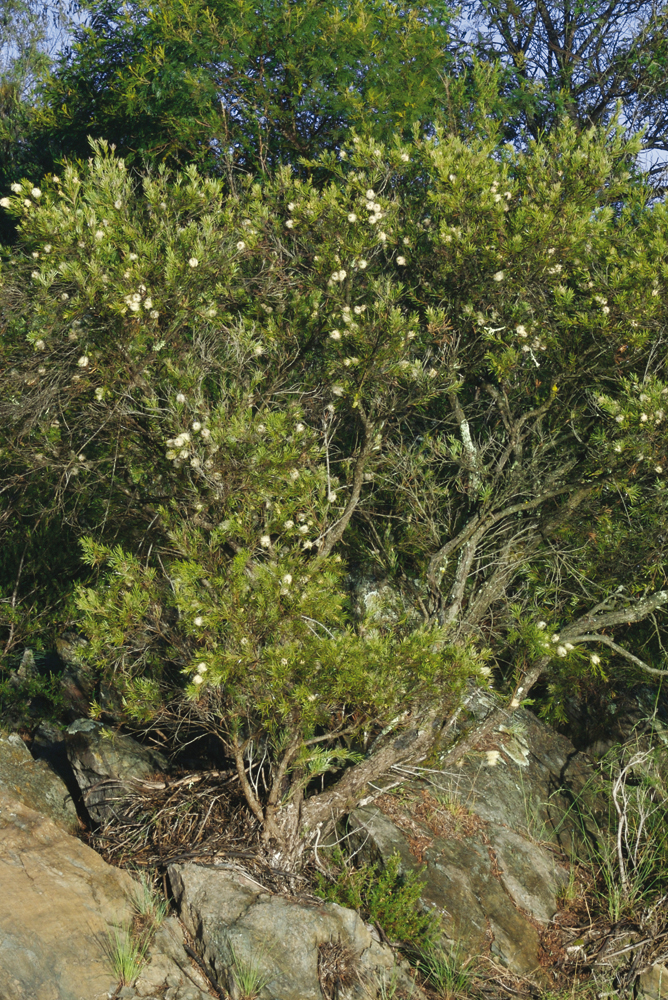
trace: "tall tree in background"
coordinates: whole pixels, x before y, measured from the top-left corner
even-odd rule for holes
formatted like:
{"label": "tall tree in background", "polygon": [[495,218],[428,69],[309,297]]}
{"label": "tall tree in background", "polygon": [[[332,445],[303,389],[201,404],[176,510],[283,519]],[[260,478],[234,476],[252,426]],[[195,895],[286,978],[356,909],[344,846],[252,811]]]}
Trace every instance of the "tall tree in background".
{"label": "tall tree in background", "polygon": [[[52,54],[62,42],[71,20],[73,5],[61,0],[51,3],[39,3],[34,0],[4,0],[0,17],[0,190],[4,195],[9,189],[9,185],[24,176],[30,176],[36,180],[43,172],[48,162],[38,144],[31,140],[36,93],[36,89],[47,76],[52,64]],[[0,212],[0,242],[6,242],[12,231],[7,216]]]}
{"label": "tall tree in background", "polygon": [[228,163],[253,172],[336,147],[351,126],[365,127],[381,138],[408,132],[414,123],[432,118],[434,103],[442,89],[441,78],[448,68],[450,7],[441,1],[424,8],[378,0],[307,0],[251,3],[247,0],[183,3],[178,0],[132,0],[121,8],[109,0],[90,0],[82,5],[89,17],[88,26],[76,32],[73,45],[62,57],[42,96],[39,136],[59,154],[87,156],[89,135],[109,139],[129,161],[197,162],[207,173],[220,173]]}
{"label": "tall tree in background", "polygon": [[[623,120],[631,133],[644,129],[643,148],[660,152],[668,152],[668,4],[643,0],[482,0],[471,0],[463,6],[477,33],[471,45],[481,58],[502,64],[508,69],[508,87],[517,99],[516,128],[525,128],[533,137],[550,128],[564,113],[582,128],[609,122],[621,103]],[[652,168],[658,173],[662,168],[658,164]]]}

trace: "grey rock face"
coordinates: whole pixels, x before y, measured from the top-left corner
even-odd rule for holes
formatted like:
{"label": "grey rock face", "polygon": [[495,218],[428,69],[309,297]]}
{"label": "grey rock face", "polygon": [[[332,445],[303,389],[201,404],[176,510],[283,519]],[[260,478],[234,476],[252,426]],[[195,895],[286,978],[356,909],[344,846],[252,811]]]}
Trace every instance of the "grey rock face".
{"label": "grey rock face", "polygon": [[646,1000],[668,1000],[668,967],[665,965],[655,965],[645,972],[641,974],[639,978],[640,996]]}
{"label": "grey rock face", "polygon": [[129,736],[119,734],[107,727],[90,719],[78,720],[69,727],[66,740],[68,756],[84,798],[85,805],[92,819],[97,822],[104,822],[122,807],[126,792],[134,779],[143,779],[162,771],[167,771],[169,766],[165,757],[158,752],[143,746]]}
{"label": "grey rock face", "polygon": [[[515,711],[511,727],[500,726],[481,749],[445,772],[431,771],[426,777],[403,786],[402,799],[385,796],[351,813],[347,827],[351,843],[368,860],[384,862],[398,852],[404,871],[424,869],[423,905],[442,913],[447,938],[469,956],[488,954],[518,975],[532,976],[539,982],[546,981],[539,960],[541,926],[547,926],[557,910],[559,893],[569,877],[564,859],[584,834],[578,807],[584,806],[585,818],[603,808],[594,789],[595,772],[585,756],[575,751],[571,744],[525,710]],[[476,719],[485,717],[492,695],[475,695],[469,712]]]}
{"label": "grey rock face", "polygon": [[307,905],[265,891],[249,878],[224,870],[192,864],[169,866],[169,876],[184,924],[196,940],[202,957],[215,976],[235,1000],[240,996],[240,970],[253,964],[263,985],[259,995],[264,1000],[322,1000],[318,970],[320,950],[337,943],[348,952],[355,974],[347,985],[342,984],[340,997],[375,997],[379,983],[403,980],[408,986],[414,987],[404,970],[395,968],[392,950],[379,942],[376,935],[355,912],[331,903]]}
{"label": "grey rock face", "polygon": [[4,791],[29,807],[42,813],[68,832],[74,830],[77,824],[77,814],[70,792],[63,781],[47,762],[34,760],[28,748],[18,734],[0,735],[0,790]]}

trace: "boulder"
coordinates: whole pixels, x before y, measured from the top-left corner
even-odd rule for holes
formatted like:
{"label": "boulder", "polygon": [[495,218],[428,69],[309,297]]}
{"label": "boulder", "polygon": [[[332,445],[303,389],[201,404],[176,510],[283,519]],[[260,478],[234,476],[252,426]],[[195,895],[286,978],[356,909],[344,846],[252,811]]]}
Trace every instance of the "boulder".
{"label": "boulder", "polygon": [[[532,977],[540,984],[547,985],[550,976],[541,966],[541,929],[547,928],[558,910],[559,895],[568,880],[568,856],[596,828],[597,816],[604,816],[604,804],[596,789],[596,774],[589,760],[567,741],[527,711],[519,708],[508,723],[500,725],[476,751],[443,772],[436,765],[402,787],[400,795],[383,794],[350,814],[345,832],[352,847],[367,861],[384,863],[395,853],[400,855],[403,870],[423,871],[423,905],[442,914],[446,945],[456,944],[463,956],[488,955],[517,975]],[[479,721],[494,705],[494,694],[477,691],[469,698],[469,717]]]}
{"label": "boulder", "polygon": [[175,1000],[211,1000],[207,982],[185,951],[183,930],[176,917],[167,918],[156,931],[148,951],[146,962],[133,985],[123,986],[115,976],[109,949],[115,935],[131,926],[142,892],[129,874],[107,864],[97,853],[47,817],[0,785],[0,1000],[107,1000],[111,997]]}
{"label": "boulder", "polygon": [[127,924],[131,919],[134,884],[129,875],[106,864],[98,854],[4,787],[0,787],[0,992],[3,1000],[106,1000],[113,971],[106,947],[112,927]]}
{"label": "boulder", "polygon": [[42,813],[63,829],[69,832],[74,831],[78,825],[77,814],[70,790],[52,766],[45,761],[33,759],[30,751],[19,735],[14,733],[9,735],[0,735],[0,790],[27,806]]}
{"label": "boulder", "polygon": [[134,781],[150,778],[157,772],[166,772],[169,768],[168,762],[162,754],[144,746],[129,736],[118,733],[109,727],[89,719],[80,719],[68,727],[66,741],[67,753],[89,814],[94,822],[103,823],[119,812]]}
{"label": "boulder", "polygon": [[415,998],[422,996],[404,969],[396,966],[392,950],[381,943],[375,930],[364,923],[356,912],[331,903],[305,903],[270,892],[248,877],[225,868],[188,863],[171,865],[168,870],[172,888],[184,925],[195,940],[200,954],[215,978],[236,1000],[241,997],[241,983],[244,973],[254,970],[258,996],[264,1000],[322,1000],[321,982],[323,978],[334,984],[340,998],[373,998],[389,983],[406,986]]}
{"label": "boulder", "polygon": [[654,966],[642,973],[639,978],[639,996],[645,1000],[668,1000],[668,966],[660,964]]}

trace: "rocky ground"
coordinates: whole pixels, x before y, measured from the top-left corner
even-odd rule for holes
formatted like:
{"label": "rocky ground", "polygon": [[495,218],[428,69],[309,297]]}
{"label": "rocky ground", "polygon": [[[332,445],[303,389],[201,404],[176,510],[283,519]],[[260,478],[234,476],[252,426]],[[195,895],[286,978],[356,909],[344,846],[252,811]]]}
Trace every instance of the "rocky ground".
{"label": "rocky ground", "polygon": [[[417,872],[424,884],[420,907],[438,916],[439,938],[435,952],[449,960],[437,969],[354,910],[317,897],[307,879],[289,881],[255,861],[231,771],[171,761],[164,748],[78,714],[86,694],[73,669],[65,677],[73,720],[67,729],[41,724],[34,732],[4,733],[0,741],[0,993],[1,1000],[102,1000],[110,997],[197,1000],[212,997],[307,1000],[319,998],[556,996],[582,990],[593,996],[633,996],[656,1000],[668,995],[668,929],[665,897],[654,893],[660,904],[614,918],[585,863],[610,817],[610,795],[595,759],[523,709],[447,772],[437,763],[395,774],[350,815],[340,832],[341,846],[360,864],[383,866],[398,855],[403,873]],[[493,706],[493,694],[472,689],[467,708],[471,720],[482,720]],[[147,877],[150,873],[171,903],[168,913],[157,913]],[[122,968],[114,951],[127,952],[135,943],[145,948],[134,967]],[[663,728],[656,718],[651,740],[662,748]],[[333,870],[325,852],[313,869]]]}

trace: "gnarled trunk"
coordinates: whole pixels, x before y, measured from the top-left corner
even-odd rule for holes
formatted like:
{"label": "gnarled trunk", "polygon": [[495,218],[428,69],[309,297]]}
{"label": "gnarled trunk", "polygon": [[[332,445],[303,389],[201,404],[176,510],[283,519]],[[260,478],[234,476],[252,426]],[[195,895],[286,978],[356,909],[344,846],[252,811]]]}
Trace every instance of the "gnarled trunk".
{"label": "gnarled trunk", "polygon": [[435,708],[403,721],[401,728],[383,739],[382,744],[363,761],[345,770],[339,782],[322,792],[304,799],[301,781],[293,781],[293,790],[283,802],[279,801],[279,790],[283,779],[296,752],[296,746],[291,747],[283,757],[266,804],[261,803],[246,774],[241,746],[234,747],[238,773],[249,806],[261,824],[263,852],[271,866],[286,873],[296,873],[334,830],[338,822],[362,802],[368,794],[368,786],[390,772],[396,764],[416,762],[426,757],[444,730],[443,720]]}

